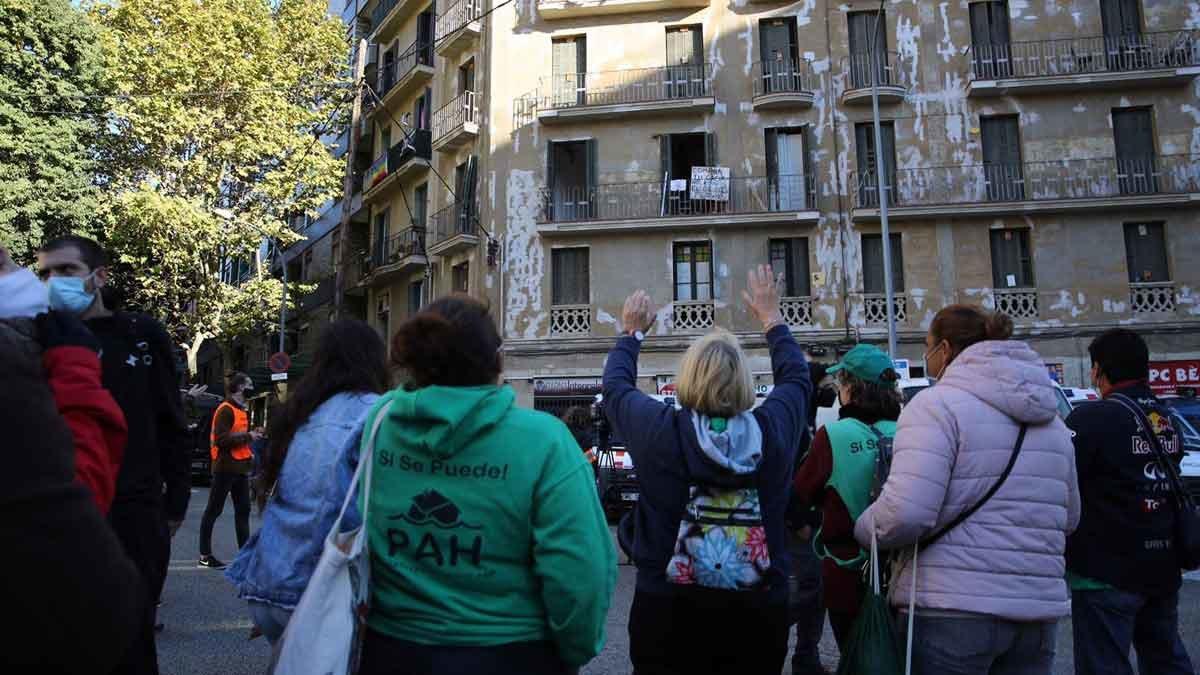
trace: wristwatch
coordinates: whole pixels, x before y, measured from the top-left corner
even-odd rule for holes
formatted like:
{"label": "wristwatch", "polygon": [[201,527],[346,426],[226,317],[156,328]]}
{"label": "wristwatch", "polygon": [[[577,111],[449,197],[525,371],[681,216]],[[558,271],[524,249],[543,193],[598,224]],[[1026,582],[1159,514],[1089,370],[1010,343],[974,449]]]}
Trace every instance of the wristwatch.
{"label": "wristwatch", "polygon": [[639,342],[644,341],[645,335],[643,331],[639,330],[635,330],[631,331],[626,331],[625,333],[626,335],[634,338]]}

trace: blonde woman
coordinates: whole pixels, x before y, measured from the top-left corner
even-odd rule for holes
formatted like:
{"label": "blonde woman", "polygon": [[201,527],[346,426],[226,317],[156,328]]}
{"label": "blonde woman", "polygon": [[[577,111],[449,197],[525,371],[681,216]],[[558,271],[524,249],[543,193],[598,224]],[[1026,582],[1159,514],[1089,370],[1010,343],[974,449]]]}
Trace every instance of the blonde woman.
{"label": "blonde woman", "polygon": [[681,411],[650,398],[636,388],[638,352],[653,317],[649,297],[640,290],[625,301],[622,335],[608,357],[604,377],[605,413],[635,460],[642,492],[635,512],[632,556],[637,567],[636,591],[629,623],[632,662],[637,675],[690,672],[776,675],[783,669],[788,643],[788,558],[784,522],[791,473],[805,420],[811,386],[806,359],[780,315],[778,293],[770,268],[762,266],[748,274],[748,292],[742,293],[751,314],[762,324],[772,361],[775,390],[753,413],[754,395],[749,365],[737,338],[722,329],[701,338],[689,347],[680,364],[677,384]]}

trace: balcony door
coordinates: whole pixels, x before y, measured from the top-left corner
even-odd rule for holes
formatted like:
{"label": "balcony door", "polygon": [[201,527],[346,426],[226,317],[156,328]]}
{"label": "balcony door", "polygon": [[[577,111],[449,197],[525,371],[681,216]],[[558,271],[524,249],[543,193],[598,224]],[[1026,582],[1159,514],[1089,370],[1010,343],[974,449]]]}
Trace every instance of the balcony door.
{"label": "balcony door", "polygon": [[970,5],[970,18],[973,47],[972,47],[974,71],[977,79],[994,79],[1012,76],[1012,59],[1007,0],[993,0],[985,2],[978,2]]}
{"label": "balcony door", "polygon": [[798,47],[796,22],[795,17],[761,19],[759,26],[760,38],[762,90],[764,94],[779,92],[794,92],[802,90],[797,75]]}
{"label": "balcony door", "polygon": [[417,27],[417,56],[416,65],[434,66],[434,40],[436,19],[433,6],[430,6],[418,16]]}
{"label": "balcony door", "polygon": [[711,242],[675,242],[674,247],[674,301],[712,300],[713,296],[712,289],[713,267]]}
{"label": "balcony door", "polygon": [[666,28],[666,52],[665,93],[667,98],[683,98],[703,96],[705,92],[705,79],[703,55],[704,51],[702,27],[697,24],[687,26],[674,26]]}
{"label": "balcony door", "polygon": [[1157,172],[1152,112],[1150,108],[1114,109],[1112,115],[1116,156],[1116,167],[1118,186],[1121,194],[1150,194],[1158,191]]}
{"label": "balcony door", "polygon": [[[886,14],[882,12],[870,11],[848,13],[851,88],[863,88],[872,86],[872,64],[880,85],[890,84],[887,68]],[[881,22],[877,31],[874,27],[877,21]]]}
{"label": "balcony door", "polygon": [[1140,4],[1141,0],[1100,0],[1106,57],[1109,70],[1123,71],[1150,67],[1150,58],[1152,50],[1142,37],[1142,21]]}
{"label": "balcony door", "polygon": [[385,210],[375,215],[375,225],[374,230],[375,234],[374,251],[373,257],[375,266],[385,265],[388,258],[388,251],[387,251],[389,231],[389,211]]}
{"label": "balcony door", "polygon": [[1156,283],[1169,282],[1170,278],[1165,240],[1164,224],[1160,222],[1150,222],[1148,223],[1125,223],[1124,229],[1129,279],[1131,283]]}
{"label": "balcony door", "polygon": [[804,128],[766,129],[766,155],[770,193],[770,209],[777,211],[798,211],[807,209],[807,158]]}
{"label": "balcony door", "polygon": [[[861,237],[864,292],[868,294],[881,295],[886,293],[885,271],[883,257],[883,240],[881,234],[863,234]],[[902,237],[900,233],[890,233],[891,263],[893,290],[896,295],[905,291]]]}
{"label": "balcony door", "polygon": [[661,174],[665,177],[664,190],[666,195],[662,204],[663,215],[685,215],[711,212],[717,208],[714,203],[690,199],[692,168],[716,166],[716,145],[715,134],[707,133],[684,133],[660,136]]}
{"label": "balcony door", "polygon": [[[855,124],[859,206],[874,207],[879,205],[878,189],[880,176],[877,172],[877,161],[878,155],[876,151],[873,124],[869,122]],[[887,179],[884,186],[889,206],[896,203],[896,185],[897,181],[894,124],[890,121],[881,123],[881,133],[883,148],[882,152],[884,173]]]}
{"label": "balcony door", "polygon": [[993,278],[993,289],[1030,289],[1035,287],[1029,233],[1029,229],[991,229],[990,238]]}
{"label": "balcony door", "polygon": [[566,107],[586,104],[586,36],[572,36],[553,40],[552,47],[552,81],[551,94],[553,107]]}
{"label": "balcony door", "polygon": [[998,116],[981,118],[982,142],[984,162],[983,169],[983,177],[988,201],[1020,201],[1024,199],[1024,185],[1019,136],[1018,116]]}
{"label": "balcony door", "polygon": [[596,141],[592,140],[551,142],[548,147],[548,187],[549,191],[548,220],[559,222],[585,220],[595,217],[596,187]]}

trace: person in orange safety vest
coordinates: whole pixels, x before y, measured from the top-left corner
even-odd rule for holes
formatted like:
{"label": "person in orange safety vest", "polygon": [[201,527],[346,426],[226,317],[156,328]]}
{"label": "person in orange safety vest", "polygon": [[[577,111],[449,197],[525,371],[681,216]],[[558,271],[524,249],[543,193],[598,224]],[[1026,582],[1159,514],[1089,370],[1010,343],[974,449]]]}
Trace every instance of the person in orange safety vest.
{"label": "person in orange safety vest", "polygon": [[246,374],[238,372],[230,377],[227,397],[214,412],[211,434],[212,481],[207,505],[201,522],[199,543],[200,557],[198,566],[222,570],[226,565],[212,555],[212,531],[215,521],[222,513],[227,496],[231,496],[234,504],[236,537],[239,550],[249,538],[250,497],[249,484],[252,462],[251,442],[261,437],[261,432],[250,428],[249,414],[246,409],[246,392],[253,390],[253,382]]}

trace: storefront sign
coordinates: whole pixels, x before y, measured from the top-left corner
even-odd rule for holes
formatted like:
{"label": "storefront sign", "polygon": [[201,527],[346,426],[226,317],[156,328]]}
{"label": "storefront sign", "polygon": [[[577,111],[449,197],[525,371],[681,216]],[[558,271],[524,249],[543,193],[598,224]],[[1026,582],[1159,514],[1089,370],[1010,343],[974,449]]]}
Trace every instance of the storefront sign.
{"label": "storefront sign", "polygon": [[1150,386],[1157,393],[1174,393],[1178,387],[1200,387],[1200,358],[1190,360],[1158,361],[1150,361]]}
{"label": "storefront sign", "polygon": [[550,379],[535,379],[534,384],[534,395],[539,396],[586,396],[600,393],[602,386],[602,378],[552,378]]}

